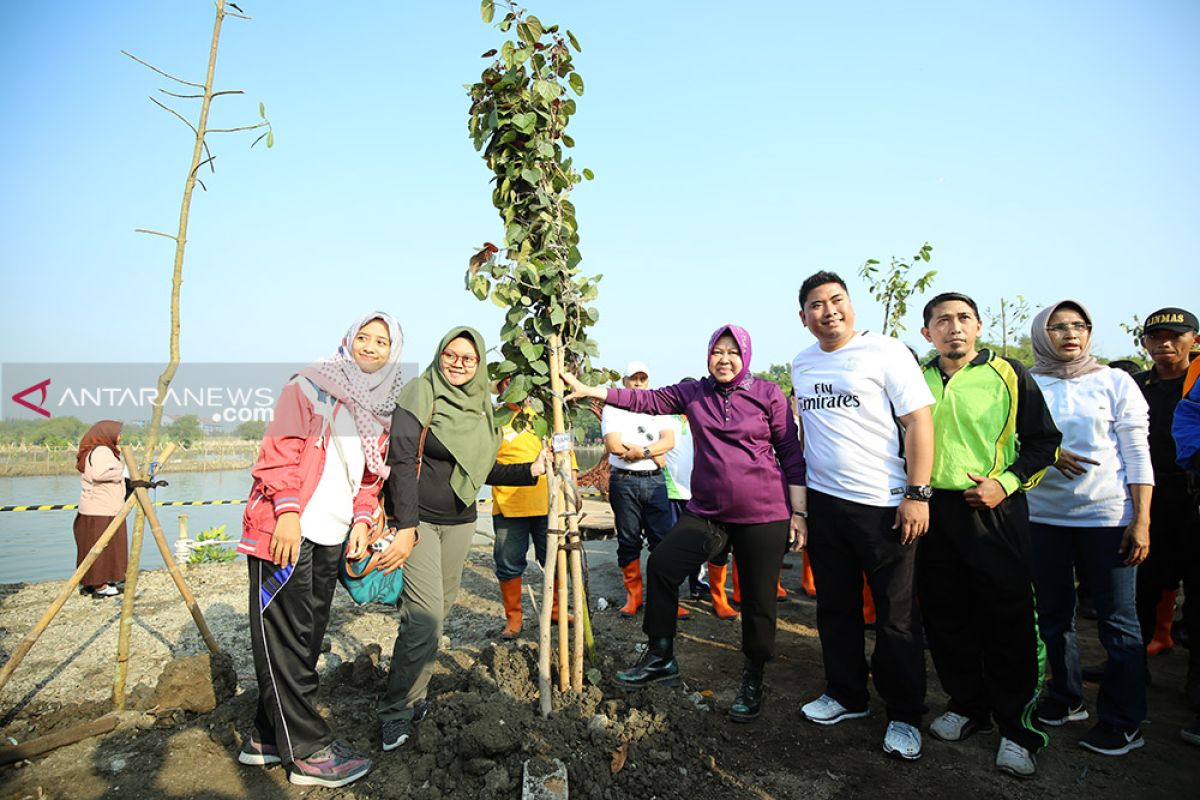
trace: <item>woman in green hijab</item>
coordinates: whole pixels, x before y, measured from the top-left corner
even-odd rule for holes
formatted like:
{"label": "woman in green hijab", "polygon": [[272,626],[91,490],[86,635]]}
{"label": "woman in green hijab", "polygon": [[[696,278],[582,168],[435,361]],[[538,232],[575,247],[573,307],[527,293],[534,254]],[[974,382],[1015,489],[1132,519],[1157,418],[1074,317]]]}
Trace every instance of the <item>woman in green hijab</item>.
{"label": "woman in green hijab", "polygon": [[384,751],[394,750],[408,740],[414,719],[423,715],[428,684],[434,666],[445,613],[453,606],[461,583],[463,567],[476,528],[476,501],[482,485],[534,485],[548,464],[545,453],[531,463],[496,465],[500,436],[493,418],[487,375],[481,360],[486,348],[482,336],[471,327],[459,326],[445,334],[430,366],[401,392],[393,415],[388,460],[391,471],[387,483],[388,515],[398,534],[379,562],[388,571],[404,565],[404,587],[400,607],[400,619],[386,691],[378,707]]}

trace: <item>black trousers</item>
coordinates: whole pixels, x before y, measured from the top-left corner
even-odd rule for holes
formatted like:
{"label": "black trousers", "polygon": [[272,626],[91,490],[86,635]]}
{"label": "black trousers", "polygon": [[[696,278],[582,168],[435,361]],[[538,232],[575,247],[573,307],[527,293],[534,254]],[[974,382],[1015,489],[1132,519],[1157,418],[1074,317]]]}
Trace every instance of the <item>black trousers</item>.
{"label": "black trousers", "polygon": [[1037,627],[1032,551],[1026,495],[1018,491],[992,510],[976,510],[967,505],[961,491],[936,490],[930,505],[930,530],[919,542],[917,556],[918,597],[931,652],[941,684],[950,697],[949,710],[983,723],[993,717],[1002,735],[1033,752],[1045,746],[1049,739],[1033,725],[1033,715],[1044,676],[1045,651]]}
{"label": "black trousers", "polygon": [[748,660],[759,666],[774,657],[777,610],[776,587],[788,538],[789,520],[743,525],[708,520],[685,511],[668,534],[650,554],[647,565],[647,594],[643,629],[649,638],[673,638],[676,632],[679,586],[710,559],[731,545],[737,563],[741,590],[742,650]]}
{"label": "black trousers", "polygon": [[[1150,540],[1151,544],[1149,556],[1138,568],[1136,604],[1143,641],[1148,644],[1154,636],[1157,606],[1163,591],[1177,588],[1181,580],[1187,581],[1190,566],[1194,572],[1194,562],[1200,551],[1196,544],[1200,531],[1200,516],[1197,511],[1198,498],[1181,485],[1165,484],[1154,488],[1151,505]],[[1194,604],[1185,602],[1184,619],[1190,633],[1195,623],[1190,618],[1200,613],[1200,606],[1193,611],[1190,607]],[[1200,598],[1200,586],[1185,584],[1185,594]]]}
{"label": "black trousers", "polygon": [[333,594],[336,587],[342,547],[317,545],[302,539],[298,560],[294,566],[279,567],[268,561],[249,556],[249,598],[251,641],[259,692],[255,723],[256,735],[262,742],[276,745],[285,763],[306,758],[332,742],[331,729],[314,707],[319,681],[316,665],[328,624]]}
{"label": "black trousers", "polygon": [[926,684],[924,653],[916,607],[914,573],[916,546],[900,544],[900,531],[893,528],[896,508],[867,506],[808,489],[809,524],[807,549],[817,591],[817,620],[827,683],[826,693],[851,711],[864,711],[869,705],[862,592],[864,572],[876,606],[876,642],[870,669],[878,693],[886,704],[888,719],[919,726],[925,710],[924,699]]}

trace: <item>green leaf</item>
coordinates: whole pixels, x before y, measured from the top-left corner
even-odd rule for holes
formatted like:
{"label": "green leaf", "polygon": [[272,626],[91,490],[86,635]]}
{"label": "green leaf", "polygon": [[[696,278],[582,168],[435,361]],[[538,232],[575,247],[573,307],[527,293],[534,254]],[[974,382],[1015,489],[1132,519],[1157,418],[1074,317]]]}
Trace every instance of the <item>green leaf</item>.
{"label": "green leaf", "polygon": [[566,32],[569,41],[576,51],[577,52],[581,52],[581,48],[576,38],[569,29]]}
{"label": "green leaf", "polygon": [[274,139],[273,130],[269,130],[267,135],[266,144],[268,148],[272,148],[274,144]]}
{"label": "green leaf", "polygon": [[557,84],[551,81],[540,79],[534,83],[534,90],[547,101],[551,101],[557,97],[561,91],[561,87]]}
{"label": "green leaf", "polygon": [[521,171],[521,175],[522,179],[531,184],[535,184],[542,180],[543,175],[540,169],[534,168],[526,168]]}
{"label": "green leaf", "polygon": [[494,304],[500,308],[504,309],[509,307],[508,302],[504,299],[497,292],[493,292],[491,296],[491,300]]}
{"label": "green leaf", "polygon": [[492,22],[494,15],[494,0],[482,0],[481,5],[481,14],[482,20],[485,24],[489,24]]}
{"label": "green leaf", "polygon": [[510,223],[506,229],[506,244],[511,247],[517,245],[526,237],[526,231],[519,223]]}
{"label": "green leaf", "polygon": [[564,145],[569,148],[574,147],[575,143],[573,138],[568,135],[564,133],[562,136],[562,141]]}
{"label": "green leaf", "polygon": [[585,179],[590,181],[594,179],[594,174],[592,170],[587,168],[582,169],[582,174]]}
{"label": "green leaf", "polygon": [[540,438],[543,438],[547,436],[549,431],[549,423],[544,416],[535,416],[531,421],[531,426],[535,435]]}
{"label": "green leaf", "polygon": [[478,300],[482,300],[486,299],[490,290],[490,282],[483,274],[477,274],[471,278],[470,285],[470,290]]}
{"label": "green leaf", "polygon": [[540,39],[543,33],[543,27],[541,21],[535,16],[531,15],[526,18],[526,23],[534,37],[535,40]]}
{"label": "green leaf", "polygon": [[529,365],[532,370],[538,374],[543,375],[548,374],[549,368],[545,362],[540,360],[529,361]]}
{"label": "green leaf", "polygon": [[519,38],[523,41],[529,44],[534,44],[538,40],[534,36],[528,24],[523,22],[517,24],[517,30]]}
{"label": "green leaf", "polygon": [[519,366],[513,361],[505,359],[496,366],[494,371],[497,378],[506,376],[514,373],[519,370]]}
{"label": "green leaf", "polygon": [[514,47],[511,41],[505,41],[501,47],[501,58],[506,66],[510,67],[514,66]]}
{"label": "green leaf", "polygon": [[518,405],[523,402],[529,393],[530,380],[528,376],[518,374],[513,379],[506,390],[499,398],[502,402],[513,403]]}
{"label": "green leaf", "polygon": [[599,309],[593,307],[589,307],[586,312],[588,317],[592,323],[598,323],[600,315]]}
{"label": "green leaf", "polygon": [[550,322],[556,327],[563,325],[566,320],[566,315],[562,307],[556,305],[551,311]]}
{"label": "green leaf", "polygon": [[540,359],[544,351],[544,345],[534,343],[526,339],[520,343],[519,348],[522,354],[528,362],[532,363]]}
{"label": "green leaf", "polygon": [[259,106],[260,118],[265,119],[265,107],[264,103],[260,101]]}
{"label": "green leaf", "polygon": [[577,95],[582,95],[584,92],[584,82],[581,76],[576,72],[572,72],[568,77],[568,82]]}
{"label": "green leaf", "polygon": [[537,114],[533,112],[527,112],[520,114],[516,114],[512,119],[514,126],[523,133],[527,134],[533,131],[536,125],[537,119]]}

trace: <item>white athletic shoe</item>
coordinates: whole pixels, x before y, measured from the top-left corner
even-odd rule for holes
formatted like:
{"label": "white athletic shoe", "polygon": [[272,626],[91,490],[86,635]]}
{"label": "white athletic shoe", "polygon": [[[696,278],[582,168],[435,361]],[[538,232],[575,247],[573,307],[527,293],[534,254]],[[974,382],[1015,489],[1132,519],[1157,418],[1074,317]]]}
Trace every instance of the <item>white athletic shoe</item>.
{"label": "white athletic shoe", "polygon": [[900,721],[891,721],[888,725],[883,742],[883,751],[904,760],[916,760],[921,757],[922,739],[920,731],[914,726]]}
{"label": "white athletic shoe", "polygon": [[995,760],[995,766],[1001,770],[1017,777],[1032,777],[1036,771],[1036,761],[1034,755],[1028,750],[1008,738],[1001,737],[1000,743]]}
{"label": "white athletic shoe", "polygon": [[990,733],[995,729],[990,722],[980,723],[950,710],[935,719],[929,727],[929,731],[935,738],[948,742],[958,742],[963,741],[976,733],[985,734]]}
{"label": "white athletic shoe", "polygon": [[801,710],[802,714],[810,721],[824,725],[833,725],[844,720],[862,718],[869,716],[869,710],[854,712],[847,709],[839,702],[825,693],[818,698],[804,705]]}

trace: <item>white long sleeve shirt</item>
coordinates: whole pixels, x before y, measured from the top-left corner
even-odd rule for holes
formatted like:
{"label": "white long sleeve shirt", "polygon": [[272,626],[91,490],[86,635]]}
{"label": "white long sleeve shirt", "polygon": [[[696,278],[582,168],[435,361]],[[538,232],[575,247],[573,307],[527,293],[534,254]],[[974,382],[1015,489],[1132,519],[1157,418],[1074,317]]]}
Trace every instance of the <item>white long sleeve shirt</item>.
{"label": "white long sleeve shirt", "polygon": [[1069,380],[1043,375],[1033,376],[1042,391],[1054,421],[1063,434],[1061,449],[1098,461],[1099,465],[1087,465],[1085,474],[1069,480],[1054,467],[1049,468],[1037,488],[1028,493],[1030,520],[1038,523],[1070,527],[1116,527],[1129,525],[1134,515],[1128,485],[1154,483],[1148,440],[1148,406],[1140,389],[1128,374],[1120,370],[1106,368]]}

